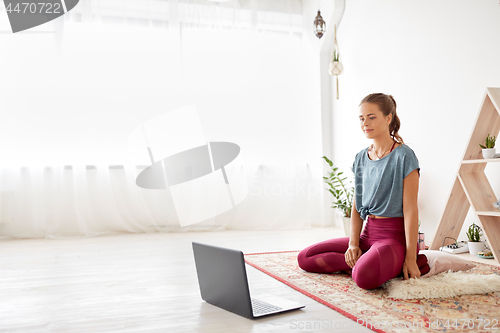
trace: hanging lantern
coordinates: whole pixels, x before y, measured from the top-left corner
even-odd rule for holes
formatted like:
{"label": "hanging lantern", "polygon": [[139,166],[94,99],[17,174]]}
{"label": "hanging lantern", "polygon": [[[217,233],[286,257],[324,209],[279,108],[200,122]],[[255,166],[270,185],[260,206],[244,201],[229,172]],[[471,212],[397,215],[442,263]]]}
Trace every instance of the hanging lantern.
{"label": "hanging lantern", "polygon": [[318,13],[314,21],[314,30],[317,37],[320,38],[322,37],[326,29],[326,24],[322,17],[320,13],[320,10],[318,10]]}
{"label": "hanging lantern", "polygon": [[336,24],[335,27],[335,35],[332,60],[329,67],[329,72],[331,76],[335,75],[336,77],[337,95],[337,99],[339,99],[339,92],[338,75],[341,75],[343,72],[343,66],[341,62],[340,61],[340,54],[338,50],[339,48],[337,43],[336,34]]}

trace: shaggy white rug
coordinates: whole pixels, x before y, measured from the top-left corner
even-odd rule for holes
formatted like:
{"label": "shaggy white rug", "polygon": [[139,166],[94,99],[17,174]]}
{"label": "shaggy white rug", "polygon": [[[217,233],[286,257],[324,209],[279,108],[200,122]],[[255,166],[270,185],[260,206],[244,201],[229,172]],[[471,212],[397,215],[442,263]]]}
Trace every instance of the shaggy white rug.
{"label": "shaggy white rug", "polygon": [[495,274],[486,275],[482,274],[467,273],[462,271],[454,272],[450,270],[427,278],[413,279],[404,280],[400,278],[394,278],[381,285],[388,293],[387,297],[402,299],[437,298],[446,298],[468,294],[483,294],[498,291],[500,291],[500,276]]}

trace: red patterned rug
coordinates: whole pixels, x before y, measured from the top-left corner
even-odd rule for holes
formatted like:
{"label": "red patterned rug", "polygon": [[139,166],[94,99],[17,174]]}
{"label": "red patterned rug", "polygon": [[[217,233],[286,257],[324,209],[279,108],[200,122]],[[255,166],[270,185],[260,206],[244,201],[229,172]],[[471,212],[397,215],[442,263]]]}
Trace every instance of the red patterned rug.
{"label": "red patterned rug", "polygon": [[[496,292],[487,294],[465,295],[450,298],[434,299],[416,299],[410,300],[396,299],[387,297],[387,291],[382,287],[370,290],[359,288],[350,276],[345,273],[322,274],[305,272],[297,265],[297,255],[299,251],[245,254],[245,261],[252,266],[351,319],[377,332],[397,333],[418,332],[500,332],[500,293]],[[492,265],[477,263],[476,267],[466,272],[485,275],[490,274],[500,274],[500,268]]]}

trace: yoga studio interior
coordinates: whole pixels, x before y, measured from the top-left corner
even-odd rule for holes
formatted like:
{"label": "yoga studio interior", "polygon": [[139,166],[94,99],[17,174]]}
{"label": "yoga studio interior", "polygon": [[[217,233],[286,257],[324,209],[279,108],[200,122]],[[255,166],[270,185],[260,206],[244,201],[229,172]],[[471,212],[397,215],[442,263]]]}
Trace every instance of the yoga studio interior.
{"label": "yoga studio interior", "polygon": [[494,146],[500,131],[500,2],[496,0],[52,0],[42,2],[4,0],[0,4],[0,318],[0,332],[386,332],[490,332],[500,328],[500,151]]}

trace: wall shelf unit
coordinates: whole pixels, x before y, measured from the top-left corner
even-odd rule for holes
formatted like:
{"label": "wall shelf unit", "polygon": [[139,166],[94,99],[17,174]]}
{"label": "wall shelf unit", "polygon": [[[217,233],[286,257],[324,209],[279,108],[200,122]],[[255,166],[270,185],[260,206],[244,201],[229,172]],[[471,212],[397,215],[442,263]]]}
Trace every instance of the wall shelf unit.
{"label": "wall shelf unit", "polygon": [[[433,240],[430,249],[437,250],[442,246],[445,237],[457,238],[460,232],[470,207],[472,208],[483,229],[486,238],[496,261],[500,263],[500,211],[493,204],[498,200],[484,172],[487,163],[500,163],[500,158],[484,159],[482,155],[482,150],[478,143],[484,144],[484,139],[489,135],[498,137],[500,130],[500,88],[494,88],[488,87],[486,91],[462,160],[459,166],[456,178]],[[449,244],[453,242],[447,240],[444,244]]]}

